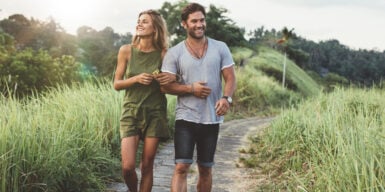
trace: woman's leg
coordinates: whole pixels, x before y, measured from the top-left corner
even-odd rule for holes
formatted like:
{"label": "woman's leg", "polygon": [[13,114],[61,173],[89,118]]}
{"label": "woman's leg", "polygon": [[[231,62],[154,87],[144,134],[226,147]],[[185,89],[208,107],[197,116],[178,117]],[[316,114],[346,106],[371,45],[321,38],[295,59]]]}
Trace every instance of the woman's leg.
{"label": "woman's leg", "polygon": [[130,192],[137,192],[138,182],[137,173],[136,175],[135,167],[136,153],[138,148],[139,140],[139,136],[129,136],[131,137],[126,137],[122,139],[121,144],[122,169],[122,172],[124,180]]}
{"label": "woman's leg", "polygon": [[158,146],[159,142],[159,138],[151,137],[146,137],[144,140],[143,150],[141,164],[141,176],[140,191],[143,192],[151,192],[151,191],[153,184],[153,169],[154,161]]}

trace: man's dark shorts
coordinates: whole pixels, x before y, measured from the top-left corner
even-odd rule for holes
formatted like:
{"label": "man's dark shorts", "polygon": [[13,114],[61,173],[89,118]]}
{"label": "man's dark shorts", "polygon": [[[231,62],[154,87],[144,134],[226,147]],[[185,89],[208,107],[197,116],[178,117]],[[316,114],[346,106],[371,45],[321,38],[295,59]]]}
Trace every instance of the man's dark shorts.
{"label": "man's dark shorts", "polygon": [[197,150],[197,163],[201,166],[208,167],[212,167],[214,164],[214,156],[216,148],[218,138],[219,128],[219,124],[200,124],[186,121],[182,120],[176,120],[175,125],[174,143],[175,149],[175,163],[181,163],[192,164],[193,162],[194,147],[196,146]]}

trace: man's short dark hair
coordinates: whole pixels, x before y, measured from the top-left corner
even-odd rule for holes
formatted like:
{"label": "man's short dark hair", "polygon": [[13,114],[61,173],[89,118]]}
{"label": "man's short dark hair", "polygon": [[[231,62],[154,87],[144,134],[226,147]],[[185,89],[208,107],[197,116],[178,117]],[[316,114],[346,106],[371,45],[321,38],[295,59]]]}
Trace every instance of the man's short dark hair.
{"label": "man's short dark hair", "polygon": [[201,5],[197,3],[191,3],[189,4],[185,7],[182,9],[181,16],[182,21],[187,21],[189,14],[191,14],[198,11],[202,12],[205,17],[206,15],[205,8]]}

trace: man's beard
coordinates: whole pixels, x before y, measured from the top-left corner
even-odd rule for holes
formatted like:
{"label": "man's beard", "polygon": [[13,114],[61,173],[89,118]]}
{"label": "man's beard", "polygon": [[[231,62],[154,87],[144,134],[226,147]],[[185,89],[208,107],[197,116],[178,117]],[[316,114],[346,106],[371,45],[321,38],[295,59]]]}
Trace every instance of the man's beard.
{"label": "man's beard", "polygon": [[205,27],[202,27],[203,33],[201,36],[197,36],[195,33],[196,30],[191,30],[188,32],[189,36],[195,39],[200,39],[204,38],[205,34]]}

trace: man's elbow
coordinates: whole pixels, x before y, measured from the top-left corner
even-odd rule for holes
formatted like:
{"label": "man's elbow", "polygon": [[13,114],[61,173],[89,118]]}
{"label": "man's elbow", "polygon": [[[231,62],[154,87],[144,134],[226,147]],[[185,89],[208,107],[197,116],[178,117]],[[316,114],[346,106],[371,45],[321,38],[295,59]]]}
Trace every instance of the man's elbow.
{"label": "man's elbow", "polygon": [[165,93],[167,93],[165,88],[162,86],[160,88],[161,93],[167,94]]}

